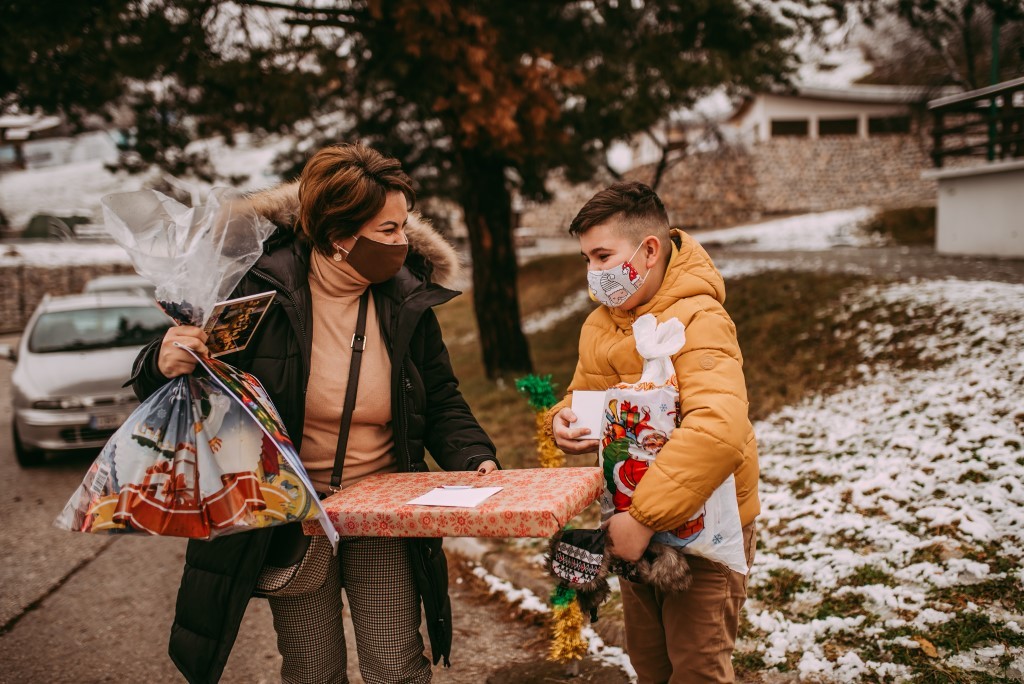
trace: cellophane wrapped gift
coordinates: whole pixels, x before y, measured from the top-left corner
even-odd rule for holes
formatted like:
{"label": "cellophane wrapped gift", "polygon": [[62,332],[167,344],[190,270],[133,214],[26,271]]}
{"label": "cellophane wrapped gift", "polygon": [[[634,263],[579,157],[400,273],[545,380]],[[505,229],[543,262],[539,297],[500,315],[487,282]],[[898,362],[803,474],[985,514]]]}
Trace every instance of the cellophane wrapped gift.
{"label": "cellophane wrapped gift", "polygon": [[[375,475],[344,489],[325,500],[324,505],[335,529],[344,536],[424,537],[550,537],[601,495],[603,484],[600,469],[593,467],[541,468],[493,471],[485,476],[472,472],[443,472],[399,473]],[[444,507],[412,505],[408,502],[442,486],[499,487],[503,489],[475,507]],[[305,523],[307,534],[322,533],[318,523]]]}
{"label": "cellophane wrapped gift", "polygon": [[[603,416],[599,455],[606,487],[601,499],[603,518],[629,510],[636,487],[680,423],[680,391],[672,359],[685,345],[685,328],[682,322],[673,318],[659,324],[652,314],[638,317],[632,326],[637,351],[644,360],[642,375],[637,383],[621,383],[607,390],[605,395],[606,409]],[[745,574],[747,570],[734,479],[731,474],[691,519],[675,530],[657,532],[652,541],[679,547],[686,553],[702,556]]]}
{"label": "cellophane wrapped gift", "polygon": [[[274,405],[256,378],[220,361],[197,357],[198,364],[193,374],[174,378],[144,401],[109,440],[54,524],[63,529],[94,533],[140,533],[201,539],[324,516],[323,511]],[[227,190],[214,189],[205,205],[189,208],[152,189],[103,197],[106,228],[130,256],[138,273],[154,283],[160,304],[176,324],[202,326],[216,302],[226,298],[262,253],[262,244],[275,228]]]}

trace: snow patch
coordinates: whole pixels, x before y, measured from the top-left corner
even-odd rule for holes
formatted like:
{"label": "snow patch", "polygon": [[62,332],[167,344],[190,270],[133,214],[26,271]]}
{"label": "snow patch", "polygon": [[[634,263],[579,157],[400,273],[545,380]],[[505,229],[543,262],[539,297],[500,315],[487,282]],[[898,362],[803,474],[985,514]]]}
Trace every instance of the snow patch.
{"label": "snow patch", "polygon": [[841,246],[858,247],[878,245],[880,239],[869,234],[862,229],[863,224],[876,214],[876,210],[868,207],[806,214],[764,222],[708,231],[695,232],[691,235],[703,245],[717,245],[741,247],[749,251],[822,251]]}
{"label": "snow patch", "polygon": [[[786,408],[756,425],[762,469],[761,551],[751,578],[752,595],[771,580],[771,571],[795,573],[805,589],[797,598],[817,608],[826,598],[862,597],[859,609],[837,601],[834,615],[823,618],[789,610],[759,608],[756,600],[748,601],[748,618],[758,634],[751,636],[769,666],[797,663],[801,673],[826,681],[857,681],[869,675],[903,679],[910,673],[901,666],[872,662],[878,656],[877,641],[900,645],[885,632],[909,628],[922,635],[965,611],[982,611],[1009,632],[1020,628],[985,607],[948,605],[933,597],[936,590],[1007,577],[982,560],[998,554],[1020,566],[1024,544],[1024,487],[1020,475],[1024,459],[1024,415],[1020,405],[1024,380],[1024,286],[990,282],[931,281],[864,288],[844,299],[839,308],[846,313],[903,307],[911,320],[847,331],[869,361],[870,374],[862,384]],[[910,330],[913,349],[935,367],[913,371],[898,370],[883,361],[886,352]],[[994,651],[986,646],[948,664],[983,669],[996,666]],[[841,643],[862,639],[863,647],[837,658],[837,649],[824,647],[842,633]]]}

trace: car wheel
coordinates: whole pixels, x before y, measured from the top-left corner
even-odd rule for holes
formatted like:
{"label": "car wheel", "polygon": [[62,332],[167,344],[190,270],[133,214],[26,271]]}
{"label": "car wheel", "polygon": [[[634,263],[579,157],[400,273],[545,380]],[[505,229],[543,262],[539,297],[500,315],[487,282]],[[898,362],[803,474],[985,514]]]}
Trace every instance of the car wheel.
{"label": "car wheel", "polygon": [[27,448],[22,442],[18,434],[16,426],[12,422],[12,434],[16,459],[19,465],[24,468],[30,468],[38,466],[42,464],[44,460],[44,453],[39,450]]}

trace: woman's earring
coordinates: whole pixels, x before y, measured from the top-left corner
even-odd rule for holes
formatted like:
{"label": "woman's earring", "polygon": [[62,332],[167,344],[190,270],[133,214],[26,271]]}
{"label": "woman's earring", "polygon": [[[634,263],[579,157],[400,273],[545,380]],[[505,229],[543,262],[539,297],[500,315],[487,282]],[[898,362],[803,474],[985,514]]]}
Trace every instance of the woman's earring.
{"label": "woman's earring", "polygon": [[343,256],[342,252],[339,250],[333,254],[333,260],[337,262],[339,262],[343,260]]}

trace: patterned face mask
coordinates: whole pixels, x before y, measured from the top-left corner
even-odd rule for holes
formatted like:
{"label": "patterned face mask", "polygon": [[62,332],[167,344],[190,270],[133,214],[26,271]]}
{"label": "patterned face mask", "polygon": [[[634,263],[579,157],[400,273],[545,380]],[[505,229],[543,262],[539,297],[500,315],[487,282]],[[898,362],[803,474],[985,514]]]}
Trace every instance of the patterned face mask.
{"label": "patterned face mask", "polygon": [[622,307],[641,287],[645,281],[645,276],[641,276],[631,262],[643,243],[642,241],[633,254],[620,265],[606,270],[592,270],[587,273],[588,284],[594,298],[599,302],[611,308]]}

